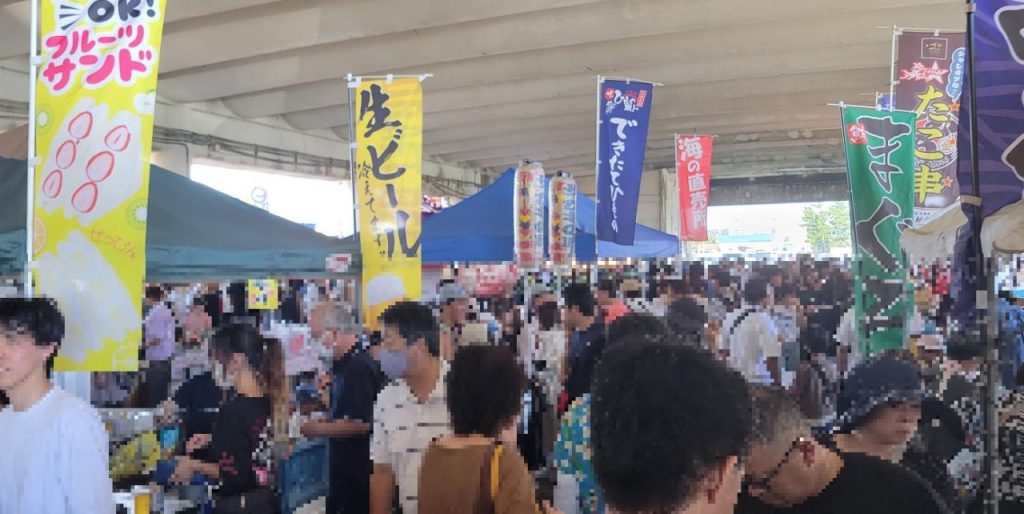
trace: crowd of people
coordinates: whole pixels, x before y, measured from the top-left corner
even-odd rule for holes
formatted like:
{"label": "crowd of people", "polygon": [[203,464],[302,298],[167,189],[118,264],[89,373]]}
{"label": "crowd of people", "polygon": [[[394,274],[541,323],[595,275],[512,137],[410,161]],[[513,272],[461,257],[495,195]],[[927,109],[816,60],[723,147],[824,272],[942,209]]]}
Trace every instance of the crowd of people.
{"label": "crowd of people", "polygon": [[[301,436],[330,441],[328,513],[338,513],[685,513],[979,513],[985,492],[982,474],[982,357],[977,341],[953,328],[942,273],[929,272],[918,282],[907,324],[908,347],[867,356],[859,350],[852,275],[841,262],[803,260],[778,264],[732,262],[667,267],[588,282],[528,283],[499,298],[473,298],[457,280],[443,281],[436,304],[406,301],[390,306],[370,331],[343,302],[323,301],[302,314],[330,370],[324,393],[309,400],[325,412],[300,424]],[[146,381],[156,401],[166,391],[165,342],[175,331],[211,335],[208,351],[214,369],[192,377],[161,405],[183,417],[187,442],[173,469],[172,481],[188,484],[198,473],[219,483],[216,512],[275,513],[275,464],[288,455],[290,409],[303,408],[285,374],[281,343],[247,322],[208,324],[199,305],[178,323],[167,323],[159,290],[151,290],[145,335]],[[0,299],[0,388],[11,402],[0,416],[0,512],[112,512],[106,436],[91,406],[48,384],[48,369],[63,337],[63,320],[55,304],[43,299]],[[1000,413],[1000,512],[1023,512],[1024,377],[1017,353],[1007,350]],[[1001,309],[1003,350],[1021,345],[1019,300],[1007,296]]]}

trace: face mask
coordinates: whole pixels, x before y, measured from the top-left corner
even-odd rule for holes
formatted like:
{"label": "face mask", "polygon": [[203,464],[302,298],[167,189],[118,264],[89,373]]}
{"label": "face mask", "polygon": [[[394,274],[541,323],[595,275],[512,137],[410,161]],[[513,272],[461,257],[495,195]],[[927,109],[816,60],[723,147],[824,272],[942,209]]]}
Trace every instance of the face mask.
{"label": "face mask", "polygon": [[332,348],[328,346],[320,339],[314,339],[310,342],[312,348],[321,360],[325,360],[332,361],[334,358],[334,353]]}
{"label": "face mask", "polygon": [[213,368],[213,378],[216,385],[222,389],[227,389],[234,386],[234,375],[226,370],[226,368],[221,362],[215,362]]}
{"label": "face mask", "polygon": [[379,353],[379,360],[383,373],[387,376],[389,380],[395,380],[401,378],[406,372],[408,368],[408,358],[407,351],[392,351],[382,348]]}

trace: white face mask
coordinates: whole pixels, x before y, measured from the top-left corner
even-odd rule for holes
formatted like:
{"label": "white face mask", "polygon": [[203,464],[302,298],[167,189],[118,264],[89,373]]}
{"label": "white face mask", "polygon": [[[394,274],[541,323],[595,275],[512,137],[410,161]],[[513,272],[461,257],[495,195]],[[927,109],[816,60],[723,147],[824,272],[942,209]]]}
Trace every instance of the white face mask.
{"label": "white face mask", "polygon": [[215,362],[213,366],[213,378],[216,385],[222,389],[227,389],[234,386],[234,374],[227,371],[225,366],[219,362]]}
{"label": "white face mask", "polygon": [[324,343],[322,340],[314,340],[313,343],[313,347],[316,351],[318,355],[322,360],[333,361],[334,359],[334,352],[333,348]]}

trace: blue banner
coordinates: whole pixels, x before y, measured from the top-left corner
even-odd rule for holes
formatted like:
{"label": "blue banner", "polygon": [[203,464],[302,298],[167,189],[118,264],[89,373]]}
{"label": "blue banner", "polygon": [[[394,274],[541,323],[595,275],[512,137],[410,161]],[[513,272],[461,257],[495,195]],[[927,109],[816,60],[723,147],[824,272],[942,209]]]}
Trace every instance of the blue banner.
{"label": "blue banner", "polygon": [[[1024,192],[1024,104],[1022,98],[1024,85],[1024,5],[1004,0],[977,0],[974,18],[974,35],[969,43],[973,47],[974,63],[967,63],[960,108],[962,112],[958,141],[958,177],[962,194],[981,197],[982,203],[980,210],[964,202],[963,209],[970,222],[959,230],[955,250],[953,296],[956,300],[953,316],[964,326],[972,326],[976,320],[974,292],[979,284],[974,264],[981,256],[975,255],[971,223],[976,215],[986,218],[1005,206],[1020,201]],[[979,191],[973,188],[970,137],[970,111],[977,108],[978,162]],[[968,89],[971,79],[975,81],[977,106],[971,104]]]}
{"label": "blue banner", "polygon": [[598,146],[597,195],[598,200],[597,219],[597,240],[614,242],[621,245],[633,245],[637,207],[652,100],[653,84],[633,81],[603,80],[599,89],[600,99]]}

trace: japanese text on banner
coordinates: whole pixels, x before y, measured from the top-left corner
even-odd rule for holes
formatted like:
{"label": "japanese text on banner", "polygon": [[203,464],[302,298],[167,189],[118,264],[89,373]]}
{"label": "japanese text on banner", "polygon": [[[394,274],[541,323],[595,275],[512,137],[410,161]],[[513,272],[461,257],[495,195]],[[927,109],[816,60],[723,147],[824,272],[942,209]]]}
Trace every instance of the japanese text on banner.
{"label": "japanese text on banner", "polygon": [[707,219],[710,191],[710,179],[713,137],[709,136],[686,136],[676,135],[676,154],[680,215],[680,241],[708,241]]}
{"label": "japanese text on banner", "polygon": [[606,80],[601,82],[598,139],[598,159],[597,182],[598,188],[597,239],[624,245],[632,245],[634,241],[637,207],[653,93],[653,84],[629,81]]}
{"label": "japanese text on banner", "polygon": [[388,83],[383,80],[363,80],[355,88],[355,121],[354,134],[357,145],[355,165],[360,241],[363,258],[362,306],[367,326],[377,328],[379,315],[389,306],[400,300],[418,300],[421,290],[421,176],[422,154],[422,89],[418,78],[400,78]]}
{"label": "japanese text on banner", "polygon": [[159,54],[165,10],[165,0],[41,0],[41,57],[36,110],[33,114],[37,130],[36,152],[41,164],[36,168],[33,253],[36,267],[34,276],[39,293],[56,299],[66,318],[67,333],[54,367],[59,371],[132,371],[138,368],[138,350],[141,337],[141,302],[146,260],[146,227],[151,146]]}
{"label": "japanese text on banner", "polygon": [[957,144],[957,130],[960,114],[960,100],[965,77],[965,38],[963,33],[905,32],[898,35],[898,55],[895,65],[897,82],[894,87],[894,105],[896,109],[912,111],[918,114],[914,181],[915,225],[924,224],[957,200],[959,188],[956,178]]}
{"label": "japanese text on banner", "polygon": [[846,108],[842,111],[854,217],[855,255],[855,304],[858,318],[866,325],[859,330],[861,347],[866,354],[904,347],[905,296],[907,267],[900,243],[900,233],[912,224],[914,207],[913,201],[915,121],[916,113],[900,111],[891,112],[860,108]]}

